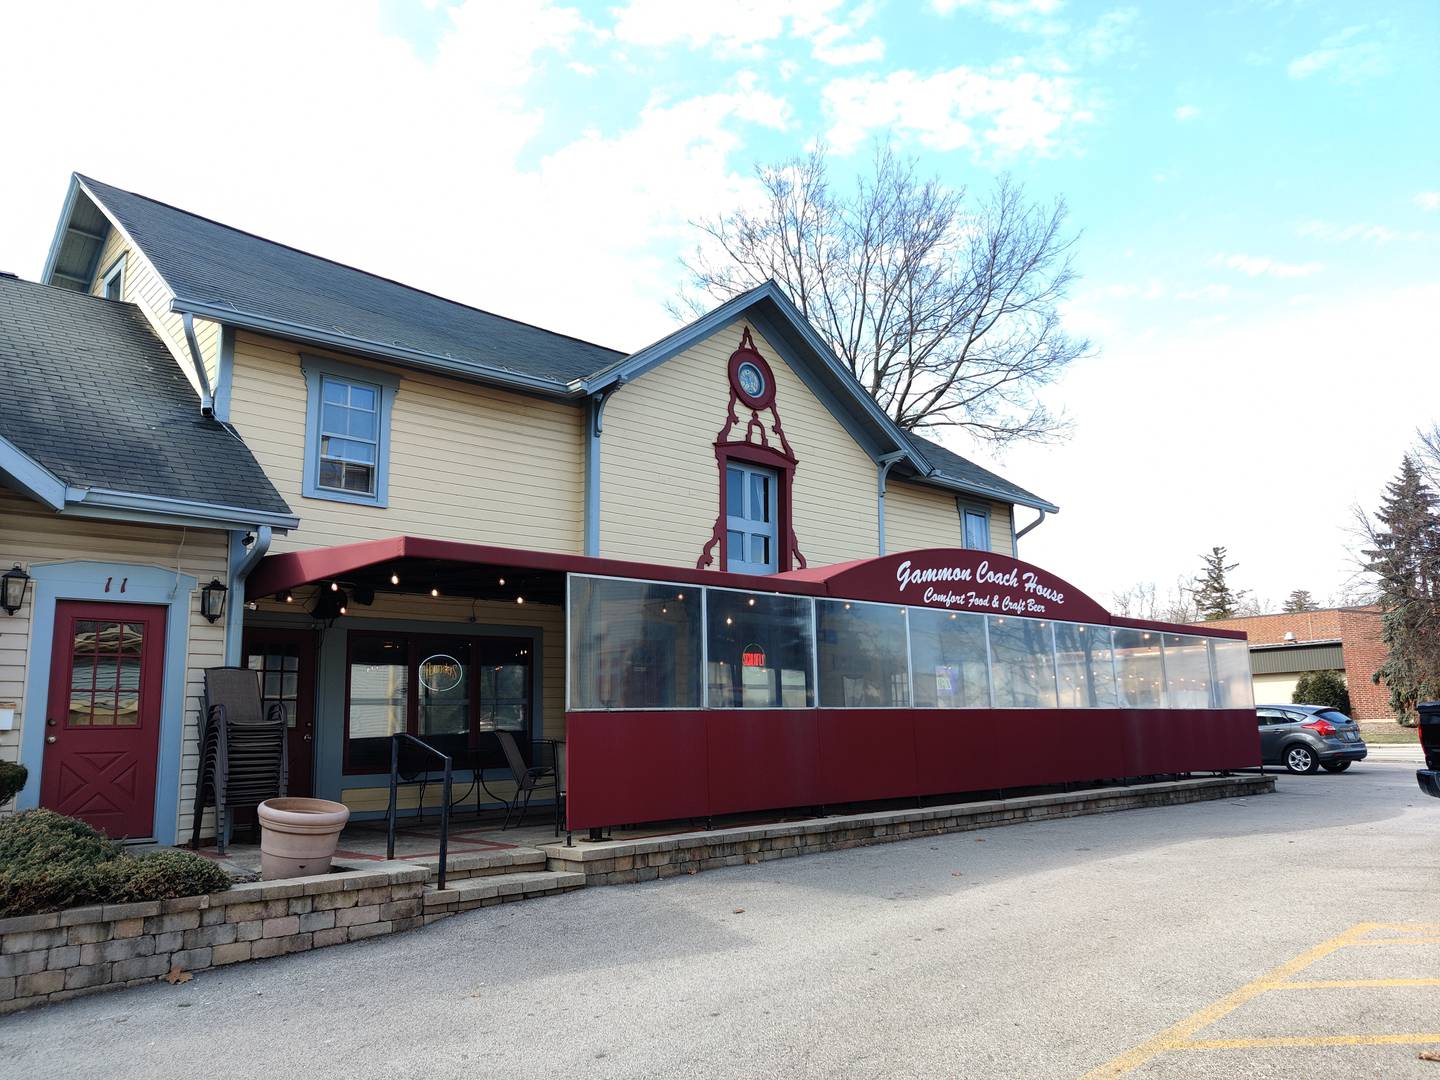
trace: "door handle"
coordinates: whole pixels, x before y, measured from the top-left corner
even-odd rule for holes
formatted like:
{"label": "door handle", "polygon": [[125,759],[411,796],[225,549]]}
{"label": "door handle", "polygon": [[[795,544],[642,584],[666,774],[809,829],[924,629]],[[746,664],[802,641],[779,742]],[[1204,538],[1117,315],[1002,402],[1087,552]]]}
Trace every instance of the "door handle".
{"label": "door handle", "polygon": [[46,724],[51,727],[56,726],[57,722],[54,717],[47,717]]}
{"label": "door handle", "polygon": [[57,737],[53,735],[48,735],[45,740],[47,744],[55,744],[57,741]]}

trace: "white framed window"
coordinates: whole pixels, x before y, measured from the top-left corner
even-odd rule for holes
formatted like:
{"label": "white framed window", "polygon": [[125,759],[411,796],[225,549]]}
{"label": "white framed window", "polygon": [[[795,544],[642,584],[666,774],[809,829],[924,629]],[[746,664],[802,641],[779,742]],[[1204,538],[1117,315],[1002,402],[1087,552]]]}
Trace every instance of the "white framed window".
{"label": "white framed window", "polygon": [[777,471],[731,460],[726,466],[726,570],[737,573],[768,574],[777,572],[779,564],[778,507],[779,477]]}
{"label": "white framed window", "polygon": [[319,357],[304,356],[304,370],[307,382],[307,415],[304,478],[301,491],[305,497],[383,506],[388,504],[388,465],[390,414],[399,378],[377,369],[363,368]]}
{"label": "white framed window", "polygon": [[123,293],[123,282],[125,259],[123,254],[105,274],[102,279],[101,292],[102,297],[108,300],[118,301],[122,299]]}

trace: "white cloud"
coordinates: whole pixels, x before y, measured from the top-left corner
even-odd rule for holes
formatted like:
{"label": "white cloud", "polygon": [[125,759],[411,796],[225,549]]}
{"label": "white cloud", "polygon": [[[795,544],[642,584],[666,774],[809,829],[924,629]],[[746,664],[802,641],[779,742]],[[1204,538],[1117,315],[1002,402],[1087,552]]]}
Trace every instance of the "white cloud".
{"label": "white cloud", "polygon": [[1250,277],[1264,276],[1289,279],[1310,276],[1324,270],[1323,264],[1315,262],[1289,263],[1267,257],[1244,254],[1218,254],[1210,260],[1210,264],[1231,269]]}
{"label": "white cloud", "polygon": [[1201,114],[1201,108],[1192,104],[1182,104],[1174,110],[1174,117],[1177,121],[1184,122],[1193,119]]}
{"label": "white cloud", "polygon": [[1134,30],[1140,16],[1139,10],[1133,7],[1119,8],[1103,13],[1092,27],[1076,34],[1075,43],[1080,53],[1093,61],[1103,62],[1132,49],[1136,44]]}
{"label": "white cloud", "polygon": [[[655,101],[619,126],[582,134],[536,104],[549,73],[584,60],[600,33],[573,9],[540,0],[476,1],[449,10],[443,34],[422,59],[407,41],[385,31],[375,10],[343,0],[255,3],[242,20],[226,9],[177,1],[149,16],[142,35],[129,11],[101,2],[62,20],[41,4],[15,9],[0,36],[0,70],[29,85],[48,85],[44,101],[7,117],[6,142],[12,164],[0,210],[0,251],[28,261],[8,268],[38,274],[72,168],[281,241],[482,307],[617,347],[635,347],[669,330],[664,305],[678,285],[673,255],[689,235],[688,221],[740,201],[753,183],[740,148],[750,131],[786,125],[789,106],[752,80],[733,80],[700,97]],[[165,125],[140,137],[111,111],[94,109],[93,87],[82,80],[53,80],[54,57],[65,54],[78,70],[105,71],[120,40],[128,51],[126,93],[133,101],[164,101]],[[218,44],[206,51],[205,74],[177,94],[173,61],[198,39]],[[213,136],[220,130],[264,152],[216,157]],[[162,152],[166,130],[180,139],[181,153]],[[74,19],[88,28],[74,36]]]}
{"label": "white cloud", "polygon": [[931,8],[936,14],[947,16],[958,10],[962,10],[982,14],[999,23],[1012,25],[1019,29],[1031,30],[1041,28],[1043,20],[1057,14],[1063,6],[1063,0],[931,0]]}
{"label": "white cloud", "polygon": [[882,77],[865,76],[834,79],[823,90],[823,107],[830,126],[826,139],[841,154],[852,152],[874,132],[888,130],[917,138],[924,146],[941,151],[990,148],[1005,153],[1032,151],[1043,154],[1054,152],[1062,135],[1073,125],[1091,119],[1091,114],[1079,103],[1073,80],[1062,76],[1047,76],[1017,68],[1018,63],[986,72],[960,67],[926,76],[907,70],[894,71]]}
{"label": "white cloud", "polygon": [[1379,224],[1354,224],[1344,225],[1318,220],[1303,222],[1296,230],[1298,236],[1332,242],[1346,242],[1356,240],[1377,244],[1385,244],[1403,236],[1399,232]]}
{"label": "white cloud", "polygon": [[787,36],[810,41],[814,58],[824,64],[839,66],[873,61],[884,56],[884,42],[875,36],[863,41],[852,39],[874,12],[865,3],[847,13],[841,0],[707,0],[706,4],[661,0],[632,0],[615,10],[614,34],[618,40],[634,45],[658,47],[680,44],[696,49],[712,48],[723,56],[764,56],[767,46]]}
{"label": "white cloud", "polygon": [[1423,210],[1430,211],[1440,210],[1440,191],[1427,191],[1418,193],[1414,197],[1414,203]]}
{"label": "white cloud", "polygon": [[1364,24],[1349,27],[1324,39],[1318,48],[1291,61],[1286,68],[1291,79],[1304,79],[1318,74],[1327,73],[1342,82],[1356,82],[1386,74],[1390,69],[1387,49],[1382,42],[1364,36],[1370,28]]}
{"label": "white cloud", "polygon": [[[1056,390],[1077,423],[1074,439],[1060,447],[1015,447],[1007,453],[1003,473],[1060,504],[1063,512],[1021,541],[1021,557],[1047,567],[1095,596],[1145,580],[1166,584],[1198,570],[1196,553],[1223,542],[1240,563],[1239,584],[1273,598],[1301,585],[1323,595],[1341,587],[1348,573],[1346,522],[1353,502],[1372,508],[1419,427],[1434,419],[1434,403],[1440,396],[1440,366],[1426,323],[1415,314],[1440,308],[1440,282],[1374,293],[1357,286],[1323,298],[1324,308],[1268,304],[1248,310],[1237,304],[1227,324],[1210,323],[1207,331],[1163,305],[1096,298],[1081,331],[1097,337],[1098,356],[1075,365]],[[1337,387],[1344,387],[1344,453],[1327,458],[1327,468],[1289,480],[1283,489],[1248,481],[1255,468],[1255,440],[1227,438],[1227,433],[1273,431],[1276,401],[1294,416],[1333,416]],[[1117,546],[1106,524],[1114,514],[1116,470],[1094,468],[1096,462],[1123,462],[1124,493],[1143,507],[1125,544]],[[1188,442],[1203,446],[1204,469],[1180,468],[1173,453],[1137,453],[1135,448]],[[1315,526],[1299,544],[1292,533],[1274,528],[1277,515],[1301,510]],[[1365,328],[1365,377],[1356,378],[1354,335],[1334,332],[1337,326]],[[1304,454],[1304,437],[1274,444],[1278,453]],[[1210,498],[1175,497],[1190,483],[1215,494]]]}

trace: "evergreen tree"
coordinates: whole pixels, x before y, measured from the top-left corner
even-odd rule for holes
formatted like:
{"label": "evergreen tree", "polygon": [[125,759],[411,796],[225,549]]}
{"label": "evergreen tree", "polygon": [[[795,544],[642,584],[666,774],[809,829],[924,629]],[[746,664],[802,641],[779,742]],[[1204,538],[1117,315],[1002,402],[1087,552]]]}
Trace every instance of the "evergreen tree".
{"label": "evergreen tree", "polygon": [[1204,568],[1191,589],[1200,618],[1209,621],[1236,617],[1240,603],[1246,594],[1244,590],[1233,590],[1228,583],[1228,573],[1237,567],[1238,563],[1226,564],[1227,549],[1223,546],[1212,547],[1211,553],[1202,555]]}
{"label": "evergreen tree", "polygon": [[1322,706],[1350,715],[1351,703],[1344,675],[1336,671],[1322,670],[1304,673],[1298,680],[1292,696],[1292,703]]}
{"label": "evergreen tree", "polygon": [[1315,611],[1319,610],[1319,606],[1313,599],[1309,590],[1297,589],[1290,593],[1282,609],[1283,613],[1299,613]]}
{"label": "evergreen tree", "polygon": [[1365,552],[1368,568],[1377,580],[1382,617],[1382,640],[1390,652],[1372,680],[1388,687],[1392,710],[1404,721],[1413,721],[1416,702],[1440,698],[1440,514],[1437,510],[1437,500],[1415,460],[1407,454],[1395,479],[1388,485],[1379,510],[1374,516],[1380,526],[1369,528],[1371,546]]}

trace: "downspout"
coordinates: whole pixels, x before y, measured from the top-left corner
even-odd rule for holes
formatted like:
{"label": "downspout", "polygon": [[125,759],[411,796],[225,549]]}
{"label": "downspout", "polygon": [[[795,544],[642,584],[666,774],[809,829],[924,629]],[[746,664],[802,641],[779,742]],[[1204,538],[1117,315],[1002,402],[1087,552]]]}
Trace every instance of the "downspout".
{"label": "downspout", "polygon": [[214,395],[194,330],[192,316],[188,311],[181,313],[184,333],[200,383],[202,413],[207,416],[214,415]]}
{"label": "downspout", "polygon": [[245,605],[245,581],[267,552],[272,540],[271,526],[260,526],[255,529],[252,542],[246,546],[245,539],[252,534],[242,530],[230,532],[229,557],[230,568],[227,598],[224,661],[227,666],[240,666],[242,658],[242,640]]}
{"label": "downspout", "polygon": [[882,556],[886,554],[886,529],[885,502],[888,474],[893,465],[908,456],[906,451],[901,450],[882,456],[876,460],[877,470],[877,512],[878,534],[878,555]]}
{"label": "downspout", "polygon": [[[1038,515],[1037,519],[1018,532],[1014,533],[1013,539],[1014,545],[1014,557],[1018,558],[1018,544],[1020,539],[1043,523],[1047,518],[1047,512],[1041,508],[1037,510]],[[1013,520],[1013,510],[1012,512],[1012,522]]]}
{"label": "downspout", "polygon": [[600,555],[600,472],[601,454],[600,439],[603,429],[603,418],[606,405],[613,394],[624,383],[618,382],[590,396],[587,403],[584,500],[584,554],[591,557]]}

